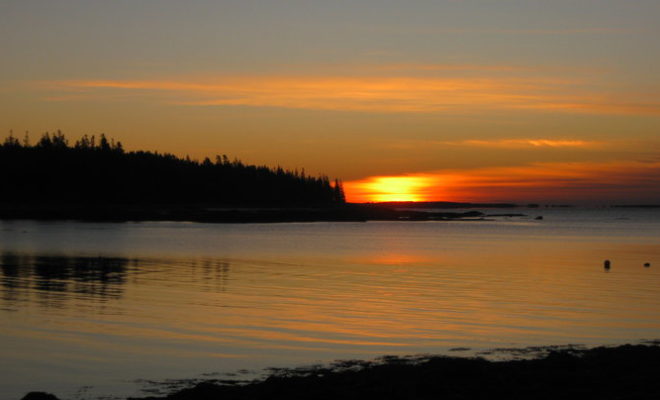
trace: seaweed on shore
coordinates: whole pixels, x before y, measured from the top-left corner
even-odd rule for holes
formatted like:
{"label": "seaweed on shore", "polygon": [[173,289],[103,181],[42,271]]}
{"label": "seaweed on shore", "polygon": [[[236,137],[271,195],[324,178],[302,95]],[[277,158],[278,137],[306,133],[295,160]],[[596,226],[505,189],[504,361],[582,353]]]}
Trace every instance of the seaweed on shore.
{"label": "seaweed on shore", "polygon": [[542,355],[535,358],[516,358],[503,361],[490,361],[480,357],[468,358],[441,356],[422,356],[408,357],[386,356],[373,361],[350,360],[337,362],[328,366],[317,365],[305,368],[274,369],[266,379],[241,385],[205,381],[163,397],[149,397],[138,400],[199,400],[222,399],[369,399],[478,399],[485,398],[532,399],[579,399],[588,398],[611,399],[660,399],[660,348],[655,340],[644,344],[586,349],[574,345],[524,349],[515,352]]}

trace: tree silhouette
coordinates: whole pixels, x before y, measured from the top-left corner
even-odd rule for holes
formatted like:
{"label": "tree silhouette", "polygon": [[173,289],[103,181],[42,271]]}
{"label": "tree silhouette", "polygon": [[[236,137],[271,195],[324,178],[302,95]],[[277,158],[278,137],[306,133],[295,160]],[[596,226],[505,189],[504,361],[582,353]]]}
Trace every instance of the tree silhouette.
{"label": "tree silhouette", "polygon": [[334,201],[338,203],[345,203],[345,195],[342,182],[338,179],[335,179],[333,188],[334,194]]}
{"label": "tree silhouette", "polygon": [[215,156],[215,163],[208,157],[201,162],[164,153],[145,151],[125,151],[121,142],[109,139],[103,134],[99,137],[84,135],[71,146],[63,133],[58,131],[53,134],[44,133],[34,145],[30,145],[28,137],[21,143],[11,133],[0,146],[0,167],[5,173],[3,180],[3,202],[27,204],[201,204],[264,205],[316,205],[344,203],[345,199],[340,180],[331,185],[327,176],[314,177],[277,167],[247,165],[237,159],[231,160],[225,155]]}

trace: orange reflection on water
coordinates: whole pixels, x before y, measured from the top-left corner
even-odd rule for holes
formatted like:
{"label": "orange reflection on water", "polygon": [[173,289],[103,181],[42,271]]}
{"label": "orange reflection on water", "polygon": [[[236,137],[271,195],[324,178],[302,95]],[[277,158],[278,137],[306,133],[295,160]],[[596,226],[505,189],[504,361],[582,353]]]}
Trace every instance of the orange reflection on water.
{"label": "orange reflection on water", "polygon": [[353,260],[351,260],[361,264],[390,265],[412,265],[429,263],[433,261],[438,261],[431,258],[413,254],[393,253],[378,253],[363,257],[358,257]]}

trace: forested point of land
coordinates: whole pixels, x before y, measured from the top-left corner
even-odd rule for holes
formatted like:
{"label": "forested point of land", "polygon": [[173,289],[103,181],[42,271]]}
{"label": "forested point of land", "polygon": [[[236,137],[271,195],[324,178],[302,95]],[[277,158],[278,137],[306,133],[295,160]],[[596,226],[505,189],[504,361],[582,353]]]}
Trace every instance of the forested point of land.
{"label": "forested point of land", "polygon": [[309,176],[302,172],[246,164],[236,159],[231,161],[226,155],[218,156],[212,162],[208,157],[202,161],[149,151],[125,151],[121,142],[109,139],[103,134],[98,137],[86,135],[71,145],[65,135],[58,131],[54,134],[46,133],[32,145],[27,136],[21,141],[10,134],[0,146],[0,167],[3,171],[2,202],[20,204],[201,204],[268,206],[288,206],[329,205],[346,203],[340,180],[331,181],[327,176]]}

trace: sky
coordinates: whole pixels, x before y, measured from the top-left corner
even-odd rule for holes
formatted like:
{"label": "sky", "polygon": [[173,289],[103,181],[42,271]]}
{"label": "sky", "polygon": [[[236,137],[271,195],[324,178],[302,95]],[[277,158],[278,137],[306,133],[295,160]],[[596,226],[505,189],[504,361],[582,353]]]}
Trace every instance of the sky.
{"label": "sky", "polygon": [[0,137],[29,133],[32,138],[60,129],[71,139],[100,132],[121,141],[128,150],[149,149],[197,158],[225,154],[253,164],[285,167],[342,179],[349,201],[448,201],[595,204],[660,204],[660,27],[660,3],[656,0],[415,0],[399,1],[377,0],[180,1],[164,0],[0,0]]}

